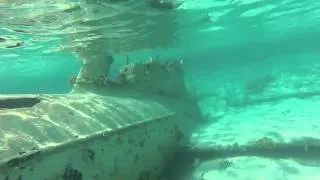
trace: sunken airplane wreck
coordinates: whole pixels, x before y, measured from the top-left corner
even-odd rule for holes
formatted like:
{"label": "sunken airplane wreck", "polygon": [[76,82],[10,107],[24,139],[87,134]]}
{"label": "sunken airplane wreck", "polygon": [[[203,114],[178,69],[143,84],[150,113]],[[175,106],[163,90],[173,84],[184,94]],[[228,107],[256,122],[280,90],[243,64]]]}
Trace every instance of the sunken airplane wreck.
{"label": "sunken airplane wreck", "polygon": [[[320,160],[319,156],[320,144],[318,139],[306,138],[287,143],[281,143],[267,137],[263,137],[255,140],[252,140],[243,145],[235,144],[229,146],[203,147],[201,148],[193,146],[187,146],[183,148],[177,149],[172,158],[165,167],[164,173],[162,175],[161,180],[194,180],[205,179],[204,177],[207,172],[211,170],[224,170],[235,165],[237,162],[230,161],[230,158],[247,156],[248,157],[260,157],[272,159],[291,159],[303,165],[314,167],[318,167]],[[204,169],[201,169],[201,163],[211,160],[209,169],[207,164]],[[199,169],[202,173],[197,175],[193,173]]]}
{"label": "sunken airplane wreck", "polygon": [[[0,95],[0,180],[87,180],[106,179],[111,180],[128,179],[132,180],[155,179],[159,177],[168,161],[172,158],[175,150],[186,144],[192,131],[202,120],[201,113],[196,101],[188,96],[184,79],[183,62],[179,60],[162,64],[155,59],[142,63],[128,63],[120,70],[117,80],[110,80],[108,76],[110,67],[113,62],[113,57],[96,50],[106,46],[104,41],[94,40],[88,43],[88,48],[76,48],[72,49],[84,60],[77,76],[69,80],[73,87],[69,94],[5,95]],[[2,37],[0,48],[6,49],[19,47],[23,45],[23,41]],[[150,1],[150,6],[157,9],[171,9],[177,6],[175,5],[158,1]],[[81,34],[68,37],[70,41],[81,37]],[[37,16],[30,19],[42,19]],[[67,10],[59,13],[66,13],[71,12]],[[171,42],[164,42],[165,45]]]}
{"label": "sunken airplane wreck", "polygon": [[2,96],[0,102],[0,134],[1,138],[0,149],[0,179],[11,180],[32,180],[81,180],[106,179],[110,180],[129,179],[133,180],[150,179],[157,179],[163,171],[165,165],[172,157],[176,149],[185,146],[193,129],[203,120],[198,106],[194,99],[189,98],[184,80],[183,61],[175,61],[162,64],[158,61],[153,59],[143,63],[128,63],[120,70],[117,81],[108,79],[106,74],[113,62],[112,55],[104,59],[99,61],[87,61],[83,64],[77,77],[70,79],[74,89],[68,94],[51,94]]}
{"label": "sunken airplane wreck", "polygon": [[[72,91],[68,94],[14,95],[0,97],[0,134],[1,138],[0,151],[0,179],[9,180],[27,180],[31,179],[42,180],[98,180],[102,179],[115,180],[123,179],[140,180],[144,179],[153,180],[177,180],[191,172],[196,162],[201,162],[210,159],[224,159],[237,156],[258,156],[272,158],[292,158],[312,161],[317,157],[320,147],[318,143],[295,142],[291,144],[282,144],[265,137],[245,145],[234,144],[229,147],[219,147],[207,149],[198,149],[190,146],[190,134],[204,121],[195,99],[189,97],[184,79],[183,61],[177,61],[162,63],[154,59],[141,63],[128,63],[120,69],[117,80],[111,80],[107,78],[109,69],[113,62],[112,55],[107,58],[83,63],[78,75],[70,80],[73,85]],[[218,163],[218,169],[224,169],[232,166],[232,162],[222,161]]]}
{"label": "sunken airplane wreck", "polygon": [[[253,155],[280,158],[285,154],[292,157],[299,157],[307,152],[309,156],[318,152],[319,145],[284,145],[275,143],[271,140],[264,138],[250,145],[244,146],[235,145],[229,148],[205,149],[196,149],[188,148],[189,138],[193,130],[204,121],[195,99],[189,97],[184,79],[183,61],[177,61],[162,63],[153,59],[143,63],[128,63],[119,71],[117,80],[111,80],[107,78],[109,69],[113,62],[112,55],[104,59],[92,61],[86,61],[82,66],[78,75],[70,80],[73,85],[72,91],[68,94],[57,94],[25,95],[1,96],[0,101],[0,179],[9,180],[23,179],[56,180],[88,180],[105,179],[112,180],[127,179],[136,180],[147,179],[154,180],[165,174],[166,179],[177,179],[182,172],[191,168],[195,161],[203,161],[207,159],[224,158],[238,156]],[[181,162],[178,175],[174,174],[172,165],[176,165]],[[229,166],[229,162],[222,165]],[[167,172],[165,168],[172,168]]]}

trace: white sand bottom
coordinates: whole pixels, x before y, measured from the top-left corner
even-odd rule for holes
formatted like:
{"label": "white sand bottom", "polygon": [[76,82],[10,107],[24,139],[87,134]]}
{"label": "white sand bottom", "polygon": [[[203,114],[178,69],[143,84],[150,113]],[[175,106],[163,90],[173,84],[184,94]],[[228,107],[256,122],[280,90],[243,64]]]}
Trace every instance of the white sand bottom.
{"label": "white sand bottom", "polygon": [[[244,145],[255,140],[265,137],[269,138],[278,143],[286,143],[305,142],[306,144],[313,143],[319,143],[320,137],[320,96],[307,99],[297,99],[293,98],[275,102],[262,104],[239,109],[234,109],[230,110],[221,118],[211,123],[193,134],[193,144],[197,147],[202,148],[222,146],[226,147],[235,144]],[[247,157],[247,156],[228,158],[223,159],[223,161],[228,161],[232,163],[230,167],[223,169],[215,168],[217,163],[222,160],[209,160],[200,163],[194,171],[192,179],[213,180],[226,179],[255,180],[320,180],[320,151],[319,157],[304,159],[273,159],[262,157]],[[209,103],[207,111],[214,110],[210,108]]]}
{"label": "white sand bottom", "polygon": [[229,168],[222,170],[212,168],[216,164],[215,160],[203,162],[198,168],[194,170],[193,179],[202,180],[320,180],[320,167],[314,166],[310,166],[302,164],[298,161],[293,160],[289,159],[278,160],[256,157],[236,157],[234,158],[228,158],[227,160],[233,163]]}

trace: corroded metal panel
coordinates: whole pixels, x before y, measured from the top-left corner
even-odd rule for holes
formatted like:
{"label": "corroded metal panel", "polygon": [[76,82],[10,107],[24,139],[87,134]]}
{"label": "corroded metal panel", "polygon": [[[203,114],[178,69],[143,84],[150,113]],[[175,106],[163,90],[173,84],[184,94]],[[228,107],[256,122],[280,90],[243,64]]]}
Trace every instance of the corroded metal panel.
{"label": "corroded metal panel", "polygon": [[[82,179],[108,179],[112,180],[127,179],[155,179],[161,172],[162,168],[179,144],[185,142],[199,115],[195,105],[179,99],[161,97],[156,100],[150,97],[146,99],[140,98],[129,98],[101,96],[83,93],[85,94],[57,95],[49,95],[29,96],[41,100],[31,106],[23,106],[16,108],[0,109],[0,179],[45,179],[49,180],[59,179],[63,180]],[[0,100],[7,99],[10,97],[2,97]],[[18,99],[26,96],[16,97]]]}

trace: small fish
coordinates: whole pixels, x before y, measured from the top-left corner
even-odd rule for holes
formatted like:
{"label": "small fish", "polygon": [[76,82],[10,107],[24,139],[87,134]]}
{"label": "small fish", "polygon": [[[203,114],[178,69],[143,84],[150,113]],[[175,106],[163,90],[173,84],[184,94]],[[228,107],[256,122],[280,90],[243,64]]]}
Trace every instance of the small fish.
{"label": "small fish", "polygon": [[232,166],[234,164],[230,161],[224,160],[217,162],[217,165],[218,169],[223,170],[228,168]]}
{"label": "small fish", "polygon": [[203,171],[218,170],[224,170],[232,166],[233,164],[233,162],[226,160],[222,160],[222,159],[220,160],[207,160],[202,162],[202,163],[197,167]]}

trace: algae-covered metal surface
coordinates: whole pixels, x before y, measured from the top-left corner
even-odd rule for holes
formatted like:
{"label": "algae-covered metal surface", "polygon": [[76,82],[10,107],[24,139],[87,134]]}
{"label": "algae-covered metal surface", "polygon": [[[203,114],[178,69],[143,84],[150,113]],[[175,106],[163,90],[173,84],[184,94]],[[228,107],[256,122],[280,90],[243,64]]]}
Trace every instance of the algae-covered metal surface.
{"label": "algae-covered metal surface", "polygon": [[[135,180],[150,179],[157,179],[176,149],[187,144],[191,133],[202,118],[198,107],[195,101],[187,97],[181,66],[182,62],[162,65],[152,60],[144,64],[142,73],[138,74],[133,71],[120,72],[120,81],[108,81],[104,83],[97,82],[96,76],[101,77],[97,72],[104,72],[95,62],[89,62],[82,67],[78,76],[73,82],[74,86],[72,93],[63,95],[28,95],[4,96],[0,97],[0,179],[6,179],[87,180],[106,179],[110,180],[129,179]],[[172,89],[172,87],[164,88],[166,82],[172,83],[180,88]],[[140,78],[147,80],[141,84]],[[136,67],[128,65],[127,67]]]}
{"label": "algae-covered metal surface", "polygon": [[[92,94],[75,95],[45,95],[37,96],[40,102],[31,107],[25,107],[0,110],[1,151],[0,156],[1,163],[0,174],[1,179],[8,177],[15,178],[34,179],[94,179],[93,177],[100,179],[104,177],[125,179],[134,176],[136,180],[141,176],[156,177],[161,171],[160,164],[170,157],[169,152],[173,151],[178,143],[186,137],[186,130],[192,126],[192,118],[197,118],[197,111],[192,110],[192,106],[188,109],[181,105],[181,100],[162,100],[162,102],[170,102],[171,106],[182,107],[171,110],[160,101],[131,99],[116,97],[99,96]],[[191,123],[183,128],[184,121]],[[73,173],[75,177],[68,177]],[[146,168],[159,168],[158,170]],[[194,116],[189,115],[194,111]]]}
{"label": "algae-covered metal surface", "polygon": [[70,141],[93,134],[101,132],[106,132],[121,128],[144,121],[151,120],[160,116],[164,116],[173,114],[173,112],[154,102],[148,101],[137,101],[132,99],[128,100],[123,98],[101,97],[89,95],[47,95],[38,97],[42,102],[28,108],[8,109],[4,109],[0,111],[1,121],[0,119],[1,139],[1,149],[0,159],[4,159],[11,156],[28,151],[34,148],[38,149],[50,146],[55,146],[63,142]]}

